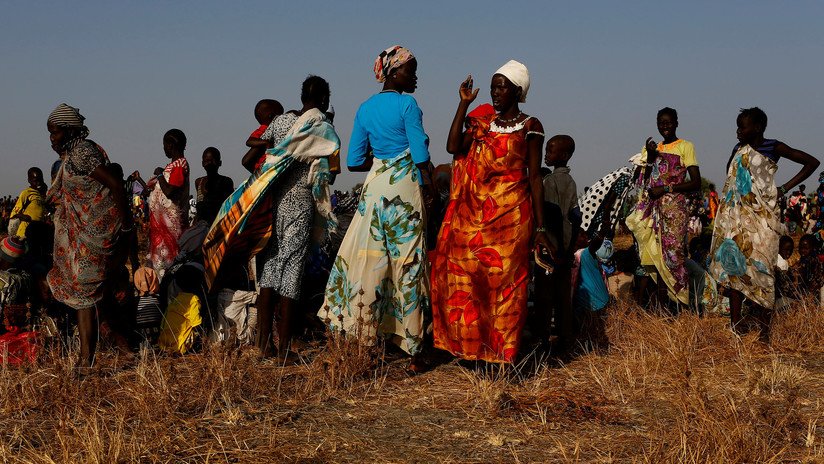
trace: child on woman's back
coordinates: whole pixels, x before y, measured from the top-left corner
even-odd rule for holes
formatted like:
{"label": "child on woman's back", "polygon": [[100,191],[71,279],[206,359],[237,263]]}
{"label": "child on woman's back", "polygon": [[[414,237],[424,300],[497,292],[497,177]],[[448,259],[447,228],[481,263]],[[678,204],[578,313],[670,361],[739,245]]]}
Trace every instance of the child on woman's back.
{"label": "child on woman's back", "polygon": [[278,101],[270,99],[265,99],[258,102],[255,107],[254,112],[255,117],[260,125],[256,130],[252,132],[247,140],[246,145],[250,148],[242,160],[242,165],[251,172],[257,170],[263,163],[265,150],[269,148],[269,141],[262,138],[264,133],[273,120],[284,112],[284,108]]}

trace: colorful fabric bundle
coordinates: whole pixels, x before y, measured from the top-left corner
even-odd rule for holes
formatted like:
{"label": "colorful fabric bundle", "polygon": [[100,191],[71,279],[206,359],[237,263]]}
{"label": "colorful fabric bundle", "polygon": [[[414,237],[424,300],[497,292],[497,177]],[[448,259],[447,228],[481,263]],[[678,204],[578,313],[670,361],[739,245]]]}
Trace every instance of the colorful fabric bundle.
{"label": "colorful fabric bundle", "polygon": [[340,139],[324,114],[315,108],[301,115],[278,146],[268,150],[265,164],[236,189],[223,204],[205,239],[203,247],[207,286],[212,286],[225,256],[229,255],[243,262],[259,252],[266,246],[272,233],[271,196],[266,194],[296,159],[312,164],[307,182],[311,185],[317,211],[326,222],[327,231],[335,230],[336,222],[331,206],[328,183],[330,179],[328,157],[337,154],[340,148]]}

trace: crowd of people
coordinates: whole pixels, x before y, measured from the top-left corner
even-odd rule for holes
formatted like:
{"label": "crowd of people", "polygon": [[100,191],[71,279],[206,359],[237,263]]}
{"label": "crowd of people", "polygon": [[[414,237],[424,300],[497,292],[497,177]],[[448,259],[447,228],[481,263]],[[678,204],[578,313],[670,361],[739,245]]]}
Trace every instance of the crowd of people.
{"label": "crowd of people", "polygon": [[[579,193],[568,164],[575,152],[575,139],[565,134],[547,137],[540,119],[522,112],[531,84],[527,66],[512,59],[490,75],[491,104],[473,105],[479,93],[471,75],[458,86],[459,100],[445,146],[453,162],[435,167],[430,160],[429,141],[415,97],[417,59],[406,47],[392,46],[376,57],[373,73],[383,88],[358,107],[345,160],[348,171],[366,173],[363,182],[350,193],[330,190],[341,169],[340,140],[335,129],[328,81],[311,75],[301,85],[300,108],[286,111],[278,101],[264,98],[253,109],[258,125],[247,139],[242,164],[251,175],[238,185],[219,172],[223,159],[217,147],[205,148],[200,159],[206,175],[191,182],[185,133],[170,128],[161,139],[167,163],[146,180],[136,171],[128,176],[90,136],[79,109],[60,103],[46,120],[52,148],[58,155],[48,189],[39,168],[28,170],[28,184],[9,213],[8,234],[0,247],[0,295],[6,339],[33,341],[32,330],[70,333],[73,326],[81,343],[77,371],[85,375],[93,366],[99,338],[129,357],[139,345],[184,355],[206,341],[254,345],[263,357],[276,356],[283,364],[295,360],[307,336],[321,333],[352,338],[365,345],[384,343],[410,355],[410,372],[425,370],[435,348],[465,360],[504,363],[515,362],[528,344],[561,352],[594,340],[611,302],[606,276],[612,266],[633,276],[634,294],[640,304],[669,312],[727,305],[733,330],[744,330],[747,313],[753,315],[766,335],[772,311],[822,289],[820,216],[807,216],[796,260],[779,200],[813,173],[820,164],[815,157],[765,135],[767,116],[760,108],[742,109],[737,116],[737,145],[732,149],[722,192],[703,188],[695,145],[677,135],[679,113],[667,106],[655,115],[660,142],[647,137],[638,154]],[[775,172],[782,157],[801,166],[786,184],[776,185]],[[634,248],[615,252],[611,239],[624,227],[634,236]],[[808,210],[821,209],[821,188]],[[802,202],[791,195],[787,212]]]}

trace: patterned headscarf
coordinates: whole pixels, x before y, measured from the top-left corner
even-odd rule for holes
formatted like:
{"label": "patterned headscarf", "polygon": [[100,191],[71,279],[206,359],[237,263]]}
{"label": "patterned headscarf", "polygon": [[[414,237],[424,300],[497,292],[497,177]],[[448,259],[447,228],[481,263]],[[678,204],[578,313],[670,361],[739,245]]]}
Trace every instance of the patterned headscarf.
{"label": "patterned headscarf", "polygon": [[499,74],[504,76],[514,85],[521,88],[521,94],[520,103],[525,102],[530,85],[530,77],[527,67],[523,64],[515,60],[510,60],[495,72],[495,74]]}
{"label": "patterned headscarf", "polygon": [[399,45],[395,45],[387,49],[380,54],[375,61],[373,69],[378,82],[383,83],[391,71],[398,68],[407,62],[415,58],[411,51],[406,48]]}
{"label": "patterned headscarf", "polygon": [[58,127],[75,128],[80,128],[84,127],[84,122],[85,118],[80,114],[78,109],[61,102],[51,113],[48,118],[48,123]]}

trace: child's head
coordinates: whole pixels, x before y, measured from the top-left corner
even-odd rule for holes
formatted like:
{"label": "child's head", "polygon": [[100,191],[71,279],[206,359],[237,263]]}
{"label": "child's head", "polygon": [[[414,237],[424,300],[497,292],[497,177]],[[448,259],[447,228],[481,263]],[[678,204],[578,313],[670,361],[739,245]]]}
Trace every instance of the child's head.
{"label": "child's head", "polygon": [[165,170],[161,167],[156,167],[153,172],[153,175],[156,176],[161,175],[164,171]]}
{"label": "child's head", "polygon": [[790,236],[784,235],[779,238],[779,254],[783,259],[788,260],[792,256],[794,249],[794,241]]}
{"label": "child's head", "polygon": [[806,185],[804,184],[800,184],[798,188],[801,193],[804,194],[806,190]]}
{"label": "child's head", "polygon": [[670,107],[664,107],[657,112],[656,121],[659,134],[667,140],[675,138],[676,130],[678,126],[678,115],[676,110]]}
{"label": "child's head", "polygon": [[173,158],[182,156],[185,150],[187,142],[185,134],[180,129],[171,129],[164,134],[163,141],[164,152],[168,158]]}
{"label": "child's head", "polygon": [[219,168],[222,164],[220,151],[214,147],[209,147],[204,150],[202,156],[202,166],[207,173],[212,175],[217,174]]}
{"label": "child's head", "polygon": [[259,124],[264,125],[269,125],[274,118],[284,113],[284,108],[278,101],[271,99],[263,99],[257,103],[254,109],[254,115]]}
{"label": "child's head", "polygon": [[762,138],[767,126],[767,116],[764,111],[757,107],[751,107],[753,108],[741,109],[736,121],[737,125],[737,137],[740,143],[745,144],[751,144]]}
{"label": "child's head", "polygon": [[31,187],[38,190],[44,186],[45,186],[44,177],[42,171],[39,167],[30,167],[27,172],[28,182]]}
{"label": "child's head", "polygon": [[799,255],[803,258],[813,255],[815,251],[816,247],[816,242],[815,237],[811,234],[804,234],[799,240]]}
{"label": "child's head", "polygon": [[573,138],[568,135],[560,134],[550,138],[546,145],[545,161],[547,165],[555,167],[566,166],[569,160],[572,156],[575,150],[575,143]]}

